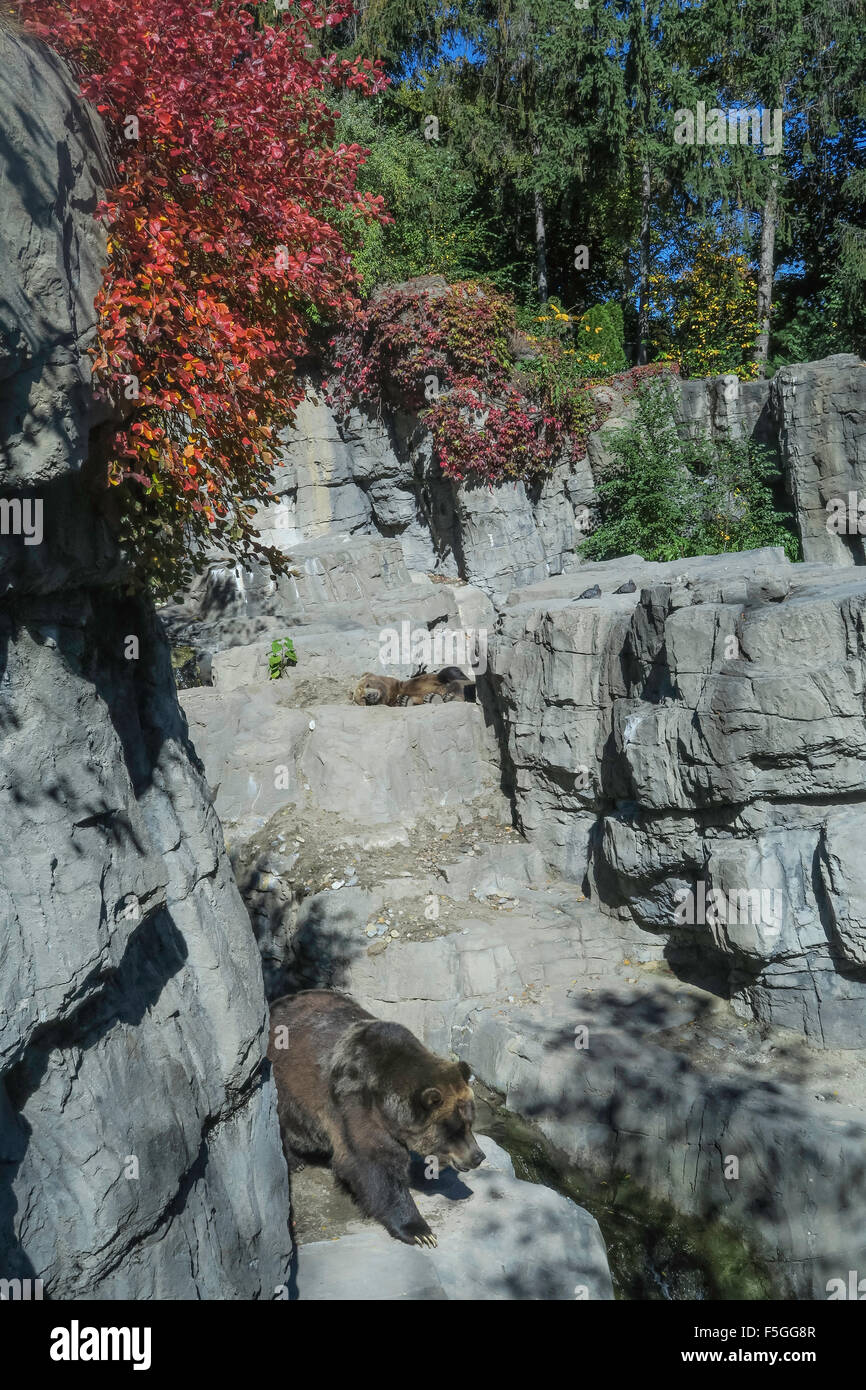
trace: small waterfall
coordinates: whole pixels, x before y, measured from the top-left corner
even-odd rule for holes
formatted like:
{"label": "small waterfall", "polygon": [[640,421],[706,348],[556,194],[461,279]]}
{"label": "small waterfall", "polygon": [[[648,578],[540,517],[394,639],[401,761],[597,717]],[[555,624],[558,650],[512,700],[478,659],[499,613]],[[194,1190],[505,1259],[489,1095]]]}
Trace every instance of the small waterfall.
{"label": "small waterfall", "polygon": [[210,567],[208,573],[205,592],[204,611],[205,615],[230,611],[239,603],[241,612],[248,616],[248,583],[253,577],[238,562],[233,565],[217,564]]}
{"label": "small waterfall", "polygon": [[240,565],[236,564],[234,568],[234,577],[243,612],[246,616],[248,609],[248,597],[246,583],[246,573]]}

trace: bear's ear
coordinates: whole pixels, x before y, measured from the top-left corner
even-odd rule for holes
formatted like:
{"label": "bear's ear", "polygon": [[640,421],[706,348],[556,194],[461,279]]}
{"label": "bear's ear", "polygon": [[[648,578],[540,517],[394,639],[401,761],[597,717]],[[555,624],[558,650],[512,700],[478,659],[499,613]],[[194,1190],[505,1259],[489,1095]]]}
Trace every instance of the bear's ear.
{"label": "bear's ear", "polygon": [[471,1069],[465,1061],[461,1060],[458,1063],[458,1067],[464,1080],[468,1083],[472,1075]]}
{"label": "bear's ear", "polygon": [[420,1094],[420,1102],[422,1107],[426,1110],[432,1110],[442,1102],[442,1093],[436,1086],[425,1088]]}

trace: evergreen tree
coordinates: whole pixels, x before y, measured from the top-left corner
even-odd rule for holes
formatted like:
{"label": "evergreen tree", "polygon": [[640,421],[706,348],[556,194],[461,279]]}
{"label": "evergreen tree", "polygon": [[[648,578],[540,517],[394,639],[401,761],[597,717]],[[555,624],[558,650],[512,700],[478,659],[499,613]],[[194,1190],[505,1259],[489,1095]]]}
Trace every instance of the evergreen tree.
{"label": "evergreen tree", "polygon": [[722,108],[752,108],[757,105],[771,117],[774,132],[777,111],[781,116],[782,136],[781,149],[771,139],[759,156],[753,144],[722,145],[711,162],[717,197],[723,207],[728,207],[733,193],[744,212],[744,232],[754,230],[757,265],[757,337],[753,356],[762,374],[768,366],[774,277],[779,233],[790,235],[798,217],[792,196],[799,169],[815,148],[824,148],[839,137],[842,123],[863,109],[862,5],[856,0],[764,0],[759,5],[752,0],[702,0],[696,11],[685,52],[698,86]]}

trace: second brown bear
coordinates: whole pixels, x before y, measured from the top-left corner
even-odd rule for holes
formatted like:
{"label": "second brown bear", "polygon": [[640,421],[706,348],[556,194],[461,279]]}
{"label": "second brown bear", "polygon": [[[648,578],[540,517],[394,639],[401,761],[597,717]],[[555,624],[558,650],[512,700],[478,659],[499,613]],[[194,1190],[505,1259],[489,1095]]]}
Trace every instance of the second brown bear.
{"label": "second brown bear", "polygon": [[407,680],[366,672],[349,692],[351,700],[357,704],[399,706],[458,701],[475,702],[477,690],[474,683],[459,667],[444,667],[436,673],[428,673],[422,670]]}

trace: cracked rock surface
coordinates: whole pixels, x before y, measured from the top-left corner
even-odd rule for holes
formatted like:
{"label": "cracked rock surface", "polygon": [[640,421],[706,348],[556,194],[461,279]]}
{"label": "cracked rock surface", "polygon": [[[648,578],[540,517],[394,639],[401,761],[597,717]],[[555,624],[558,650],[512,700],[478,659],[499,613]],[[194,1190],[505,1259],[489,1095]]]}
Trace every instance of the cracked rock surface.
{"label": "cracked rock surface", "polygon": [[[0,1216],[0,1278],[41,1279],[50,1299],[271,1298],[289,1269],[288,1190],[270,1077],[263,1068],[266,1012],[258,959],[217,820],[178,705],[165,637],[148,604],[120,596],[118,560],[86,488],[88,449],[96,419],[85,355],[104,255],[104,234],[92,217],[106,163],[99,126],[60,60],[38,43],[5,35],[0,123],[0,199],[3,209],[0,263],[0,496],[42,500],[45,537],[30,547],[19,533],[0,537]],[[138,640],[137,655],[127,660],[128,636]]]}

